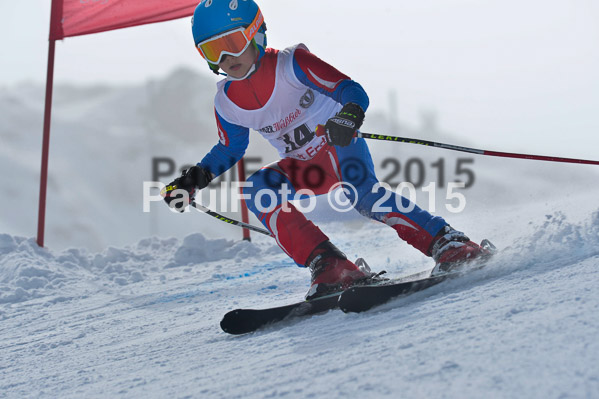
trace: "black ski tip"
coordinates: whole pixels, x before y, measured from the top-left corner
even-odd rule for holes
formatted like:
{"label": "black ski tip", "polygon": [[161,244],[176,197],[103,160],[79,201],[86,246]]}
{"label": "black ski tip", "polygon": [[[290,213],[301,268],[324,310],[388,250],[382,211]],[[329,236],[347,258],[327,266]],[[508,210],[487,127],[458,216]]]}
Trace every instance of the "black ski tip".
{"label": "black ski tip", "polygon": [[244,309],[237,309],[226,313],[220,323],[221,329],[225,332],[234,335],[239,335],[254,331],[262,325],[250,316],[251,311]]}
{"label": "black ski tip", "polygon": [[234,319],[237,312],[237,310],[233,310],[225,314],[220,322],[220,326],[223,331],[229,333],[234,334],[235,329],[233,328],[232,327],[232,319]]}
{"label": "black ski tip", "polygon": [[321,313],[337,308],[337,301],[340,293],[335,293],[307,301],[302,301],[281,306],[262,309],[235,309],[225,314],[220,324],[222,330],[227,333],[235,335],[245,334],[275,323],[283,321]]}

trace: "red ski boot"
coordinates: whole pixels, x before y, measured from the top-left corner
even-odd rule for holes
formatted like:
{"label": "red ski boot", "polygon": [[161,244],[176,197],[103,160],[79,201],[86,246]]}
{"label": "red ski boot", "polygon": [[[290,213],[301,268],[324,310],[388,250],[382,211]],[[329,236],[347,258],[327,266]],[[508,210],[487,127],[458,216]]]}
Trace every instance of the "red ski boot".
{"label": "red ski boot", "polygon": [[437,235],[433,243],[431,254],[436,263],[435,267],[431,273],[432,276],[445,273],[473,260],[481,260],[492,256],[492,244],[486,240],[484,242],[489,243],[483,246],[477,244],[470,240],[464,233],[457,231],[448,225],[443,228]]}
{"label": "red ski boot", "polygon": [[307,300],[343,290],[357,283],[364,281],[375,275],[368,270],[360,268],[352,262],[348,260],[344,253],[343,253],[329,241],[325,241],[314,250],[309,257],[306,266],[311,270],[311,286],[306,296]]}

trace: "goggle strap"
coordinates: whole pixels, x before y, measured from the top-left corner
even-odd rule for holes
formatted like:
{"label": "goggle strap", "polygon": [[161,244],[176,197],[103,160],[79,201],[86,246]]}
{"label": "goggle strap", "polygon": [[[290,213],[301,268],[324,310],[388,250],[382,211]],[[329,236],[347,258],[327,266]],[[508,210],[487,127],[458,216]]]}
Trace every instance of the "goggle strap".
{"label": "goggle strap", "polygon": [[264,20],[263,14],[262,14],[260,9],[258,7],[258,11],[254,19],[251,24],[247,27],[245,31],[245,35],[248,40],[250,40],[255,36],[258,31]]}
{"label": "goggle strap", "polygon": [[256,43],[258,45],[262,47],[265,47],[265,40],[266,36],[265,34],[261,32],[257,32],[254,37],[253,39]]}

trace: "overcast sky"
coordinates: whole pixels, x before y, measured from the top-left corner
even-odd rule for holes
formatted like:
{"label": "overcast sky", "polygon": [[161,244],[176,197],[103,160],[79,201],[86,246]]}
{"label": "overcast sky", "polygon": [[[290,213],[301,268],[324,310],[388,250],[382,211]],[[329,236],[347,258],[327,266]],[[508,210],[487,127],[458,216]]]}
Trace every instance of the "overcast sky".
{"label": "overcast sky", "polygon": [[[305,0],[301,1],[263,0],[259,2],[267,23],[269,46],[279,49],[302,41],[316,54],[361,83],[370,95],[372,109],[387,109],[390,90],[397,91],[400,120],[417,125],[421,110],[431,109],[437,112],[443,128],[497,150],[522,151],[599,159],[599,3],[595,0],[434,0],[412,1]],[[153,77],[162,77],[178,65],[185,65],[211,76],[205,64],[193,46],[189,17],[181,20],[67,39],[57,43],[55,77],[58,82],[91,83],[141,83]],[[0,0],[0,37],[2,49],[0,60],[0,86],[11,86],[22,81],[45,82],[50,8],[50,0]]]}

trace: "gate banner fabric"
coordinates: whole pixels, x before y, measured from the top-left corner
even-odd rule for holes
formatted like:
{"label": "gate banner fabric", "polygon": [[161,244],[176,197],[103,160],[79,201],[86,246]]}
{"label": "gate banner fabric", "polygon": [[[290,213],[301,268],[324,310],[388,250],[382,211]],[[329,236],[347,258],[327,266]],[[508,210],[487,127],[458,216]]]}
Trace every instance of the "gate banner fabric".
{"label": "gate banner fabric", "polygon": [[200,0],[53,0],[50,33],[50,40],[58,40],[69,37],[100,32],[181,18],[192,15]]}

